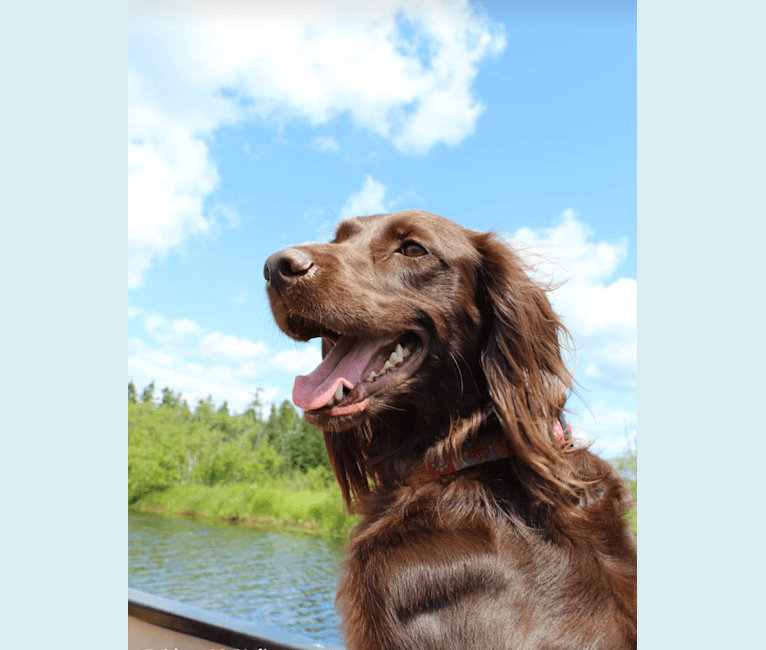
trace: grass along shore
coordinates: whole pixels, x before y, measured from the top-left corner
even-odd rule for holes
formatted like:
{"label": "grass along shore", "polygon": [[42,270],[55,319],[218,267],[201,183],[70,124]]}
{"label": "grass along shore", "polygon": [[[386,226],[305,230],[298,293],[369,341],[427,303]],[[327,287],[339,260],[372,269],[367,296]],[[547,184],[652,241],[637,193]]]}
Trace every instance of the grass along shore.
{"label": "grass along shore", "polygon": [[279,486],[262,486],[240,483],[209,486],[194,484],[174,486],[162,491],[154,491],[142,497],[128,508],[132,511],[216,520],[261,529],[271,529],[276,528],[334,537],[347,537],[359,519],[346,513],[340,492],[329,487],[321,490],[301,489],[297,490]]}
{"label": "grass along shore", "polygon": [[[133,511],[222,521],[257,529],[279,529],[331,537],[347,538],[359,519],[345,511],[341,495],[334,486],[323,489],[292,489],[287,486],[262,486],[240,483],[208,486],[194,484],[171,487],[165,490],[150,492],[128,508]],[[633,531],[637,536],[637,505],[625,515]],[[633,480],[629,482],[636,498],[638,488]]]}

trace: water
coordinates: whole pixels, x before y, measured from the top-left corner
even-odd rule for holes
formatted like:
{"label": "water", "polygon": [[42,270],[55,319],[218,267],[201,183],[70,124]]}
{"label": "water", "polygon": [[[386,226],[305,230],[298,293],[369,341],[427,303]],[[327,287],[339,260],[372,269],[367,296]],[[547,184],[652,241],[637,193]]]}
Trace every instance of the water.
{"label": "water", "polygon": [[255,531],[236,526],[211,524],[196,521],[129,512],[129,586],[147,592],[239,618],[286,630],[329,644],[342,645],[339,619],[333,607],[343,552],[342,543],[278,531]]}

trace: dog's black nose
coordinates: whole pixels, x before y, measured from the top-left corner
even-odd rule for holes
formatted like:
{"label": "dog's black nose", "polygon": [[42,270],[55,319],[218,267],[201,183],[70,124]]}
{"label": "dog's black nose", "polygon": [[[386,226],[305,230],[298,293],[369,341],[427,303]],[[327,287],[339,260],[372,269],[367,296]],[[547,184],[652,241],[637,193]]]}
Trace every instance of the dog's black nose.
{"label": "dog's black nose", "polygon": [[264,267],[264,277],[269,284],[279,291],[283,287],[299,277],[304,276],[313,267],[314,263],[310,256],[301,250],[294,248],[288,248],[269,256]]}

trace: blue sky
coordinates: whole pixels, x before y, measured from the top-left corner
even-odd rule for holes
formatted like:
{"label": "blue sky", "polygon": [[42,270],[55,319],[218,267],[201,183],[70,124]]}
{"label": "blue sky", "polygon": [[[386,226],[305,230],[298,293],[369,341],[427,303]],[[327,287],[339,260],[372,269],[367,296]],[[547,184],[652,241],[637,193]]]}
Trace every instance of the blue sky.
{"label": "blue sky", "polygon": [[292,343],[273,325],[265,298],[262,265],[269,254],[291,243],[327,239],[340,217],[412,208],[434,212],[477,230],[495,230],[528,252],[543,278],[565,281],[552,299],[572,331],[578,349],[573,362],[583,401],[570,400],[576,432],[608,456],[620,452],[637,431],[636,88],[636,3],[558,3],[372,2],[367,4],[334,2],[224,9],[188,4],[167,12],[156,2],[150,11],[133,4],[129,32],[128,376],[140,389],[151,381],[181,392],[192,406],[207,394],[241,412],[258,387],[267,403],[289,399],[295,374],[308,372],[320,359],[317,346]]}

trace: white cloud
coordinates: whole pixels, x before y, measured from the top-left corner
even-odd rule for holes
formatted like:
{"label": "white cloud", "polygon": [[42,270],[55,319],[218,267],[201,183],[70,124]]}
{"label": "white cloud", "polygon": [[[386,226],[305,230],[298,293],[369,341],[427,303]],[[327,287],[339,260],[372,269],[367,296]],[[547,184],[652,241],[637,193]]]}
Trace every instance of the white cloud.
{"label": "white cloud", "polygon": [[414,209],[416,205],[424,206],[425,200],[412,188],[411,188],[386,201],[388,211],[391,212],[399,210]]}
{"label": "white cloud", "polygon": [[269,366],[298,375],[305,375],[311,373],[319,364],[322,360],[321,352],[318,347],[311,345],[298,348],[293,348],[281,351],[275,354],[269,362]]}
{"label": "white cloud", "polygon": [[155,313],[149,313],[144,319],[144,329],[150,336],[156,340],[167,340],[168,334],[161,331],[167,322],[165,318]]}
{"label": "white cloud", "polygon": [[614,278],[617,266],[627,256],[627,239],[623,238],[614,243],[592,241],[592,229],[581,221],[572,209],[564,211],[555,227],[537,230],[523,228],[509,236],[509,242],[533,265],[535,277],[544,283],[556,286],[550,295],[555,309],[562,315],[578,349],[577,375],[607,388],[632,390],[636,389],[637,371],[637,281],[632,278]]}
{"label": "white cloud", "polygon": [[216,332],[205,335],[198,348],[202,354],[207,357],[213,357],[224,358],[233,361],[239,361],[265,355],[267,352],[267,346],[262,342],[254,342],[246,339],[224,334]]}
{"label": "white cloud", "polygon": [[367,175],[361,189],[357,192],[349,196],[339,214],[339,219],[345,219],[350,217],[363,216],[385,213],[389,211],[384,201],[387,190],[383,184]]}
{"label": "white cloud", "polygon": [[155,341],[162,343],[177,343],[188,337],[192,337],[199,336],[202,330],[197,323],[189,319],[181,319],[173,321],[169,321],[157,313],[151,312],[146,315],[143,322],[146,333]]}
{"label": "white cloud", "polygon": [[337,141],[333,138],[328,136],[318,137],[312,139],[311,144],[317,151],[331,153],[339,153],[341,149]]}
{"label": "white cloud", "polygon": [[260,371],[259,364],[252,362],[247,362],[240,365],[235,371],[236,376],[245,379],[250,379],[254,378],[258,375]]}
{"label": "white cloud", "polygon": [[634,446],[637,438],[637,425],[636,412],[626,409],[616,408],[603,401],[600,401],[589,410],[585,410],[577,414],[578,423],[574,427],[574,436],[579,440],[592,443],[591,449],[606,458],[613,458],[626,452],[629,446]]}
{"label": "white cloud", "polygon": [[[393,212],[399,209],[412,209],[416,204],[423,205],[425,200],[413,189],[409,189],[394,197],[387,199],[388,189],[384,184],[367,175],[360,190],[351,194],[346,200],[338,216],[341,219],[359,216],[366,216]],[[334,228],[334,223],[333,228],[326,231],[329,236]],[[325,240],[332,237],[323,237],[319,239]]]}
{"label": "white cloud", "polygon": [[247,288],[242,288],[235,293],[233,297],[233,301],[235,304],[242,305],[248,303],[249,299],[249,293]]}
{"label": "white cloud", "polygon": [[182,319],[172,322],[172,331],[175,337],[180,338],[188,336],[198,336],[202,331],[199,325],[190,319]]}
{"label": "white cloud", "polygon": [[309,374],[321,360],[321,353],[316,344],[298,346],[286,340],[282,341],[283,346],[292,345],[289,349],[272,350],[263,342],[217,332],[205,332],[200,325],[189,319],[170,320],[157,313],[149,313],[143,318],[145,336],[131,338],[128,342],[128,378],[134,382],[139,392],[151,382],[155,382],[157,397],[165,386],[179,393],[193,409],[199,399],[206,399],[210,394],[218,406],[226,400],[231,410],[242,413],[251,402],[257,388],[267,414],[271,403],[284,393],[282,385],[285,381],[291,383],[295,374]]}
{"label": "white cloud", "polygon": [[[367,3],[337,1],[324,7],[317,3],[304,3],[298,13],[292,5],[164,2],[133,4],[129,29],[128,118],[128,186],[129,288],[140,287],[151,265],[191,237],[208,234],[220,216],[205,204],[220,180],[207,144],[217,128],[255,119],[276,126],[295,119],[317,127],[345,114],[353,125],[390,141],[394,147],[407,154],[424,154],[439,143],[454,145],[473,133],[483,106],[471,90],[482,61],[506,47],[503,27],[474,12],[467,0],[378,0]],[[332,152],[338,143],[328,138],[315,138],[314,144]],[[227,206],[218,206],[217,211],[227,218]]]}
{"label": "white cloud", "polygon": [[205,142],[198,138],[188,127],[161,113],[161,109],[141,101],[140,78],[136,73],[129,73],[128,85],[129,99],[128,183],[128,287],[133,288],[141,286],[146,272],[156,258],[163,258],[170,249],[180,246],[188,237],[209,232],[214,218],[202,212],[205,199],[218,186],[218,175]]}
{"label": "white cloud", "polygon": [[[193,409],[197,401],[212,396],[215,403],[219,405],[227,401],[231,410],[242,412],[252,402],[257,386],[252,380],[260,371],[259,364],[247,361],[239,363],[226,359],[211,360],[200,348],[204,337],[188,341],[186,345],[163,344],[159,347],[154,343],[135,338],[129,340],[128,375],[139,391],[154,380],[158,395],[161,388],[168,387],[182,396]],[[279,389],[266,385],[265,392],[275,396],[279,394]]]}

